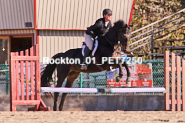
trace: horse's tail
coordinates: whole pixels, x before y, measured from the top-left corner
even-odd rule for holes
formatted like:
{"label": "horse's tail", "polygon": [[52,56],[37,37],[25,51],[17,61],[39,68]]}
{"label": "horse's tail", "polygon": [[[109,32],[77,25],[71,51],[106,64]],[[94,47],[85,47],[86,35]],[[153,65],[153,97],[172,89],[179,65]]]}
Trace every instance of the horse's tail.
{"label": "horse's tail", "polygon": [[[50,81],[52,81],[52,75],[56,67],[56,66],[55,62],[54,64],[48,64],[45,68],[43,72],[40,74],[42,74],[41,77],[41,87],[49,87],[50,85]],[[55,55],[51,58],[53,59],[60,58],[62,53],[59,53]]]}

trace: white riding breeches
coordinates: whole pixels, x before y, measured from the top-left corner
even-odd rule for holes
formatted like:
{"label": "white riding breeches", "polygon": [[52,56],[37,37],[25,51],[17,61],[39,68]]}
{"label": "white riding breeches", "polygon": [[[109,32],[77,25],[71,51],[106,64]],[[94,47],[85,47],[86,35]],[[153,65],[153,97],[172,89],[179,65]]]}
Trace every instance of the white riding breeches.
{"label": "white riding breeches", "polygon": [[89,34],[84,33],[85,41],[87,46],[91,51],[93,47],[93,40],[92,36],[88,35]]}

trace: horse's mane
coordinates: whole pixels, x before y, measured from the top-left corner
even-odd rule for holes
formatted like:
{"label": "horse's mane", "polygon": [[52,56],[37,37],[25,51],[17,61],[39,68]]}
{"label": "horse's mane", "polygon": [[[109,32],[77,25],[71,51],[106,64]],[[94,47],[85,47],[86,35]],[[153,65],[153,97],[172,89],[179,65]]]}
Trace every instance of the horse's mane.
{"label": "horse's mane", "polygon": [[113,27],[111,27],[109,31],[106,35],[112,34],[112,32],[115,32],[119,29],[125,27],[126,29],[127,25],[126,27],[127,24],[122,20],[119,20],[115,22]]}
{"label": "horse's mane", "polygon": [[[115,32],[117,32],[120,28],[124,28],[124,26],[126,30],[127,25],[123,20],[119,20],[115,22],[114,21],[114,26],[110,28],[110,29],[105,36],[101,37],[101,40],[107,40],[108,34],[110,36],[111,34],[111,37],[115,37]],[[99,42],[101,43],[108,42],[106,41],[101,41],[103,42]],[[110,40],[111,42],[115,40]]]}
{"label": "horse's mane", "polygon": [[126,30],[127,25],[123,20],[119,20],[115,22],[114,21],[114,26],[110,29],[108,33],[111,34],[112,32],[116,32],[118,29],[125,27]]}
{"label": "horse's mane", "polygon": [[125,27],[126,29],[127,25],[123,20],[119,20],[115,22],[113,27],[116,29],[121,27]]}
{"label": "horse's mane", "polygon": [[114,23],[114,26],[122,26],[126,23],[122,20],[118,20],[118,21]]}

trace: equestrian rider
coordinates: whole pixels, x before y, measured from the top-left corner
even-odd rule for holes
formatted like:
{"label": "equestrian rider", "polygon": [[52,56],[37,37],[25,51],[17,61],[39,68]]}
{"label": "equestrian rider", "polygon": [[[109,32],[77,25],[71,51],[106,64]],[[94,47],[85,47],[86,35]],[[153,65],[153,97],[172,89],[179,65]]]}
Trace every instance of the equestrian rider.
{"label": "equestrian rider", "polygon": [[111,22],[112,12],[110,9],[104,9],[103,12],[103,18],[98,19],[95,23],[95,24],[87,28],[87,29],[84,35],[86,44],[87,46],[85,47],[83,61],[81,68],[82,70],[86,70],[87,68],[87,64],[85,62],[86,57],[88,57],[89,56],[91,51],[92,51],[93,45],[93,41],[99,37],[104,36],[109,30],[112,26]]}

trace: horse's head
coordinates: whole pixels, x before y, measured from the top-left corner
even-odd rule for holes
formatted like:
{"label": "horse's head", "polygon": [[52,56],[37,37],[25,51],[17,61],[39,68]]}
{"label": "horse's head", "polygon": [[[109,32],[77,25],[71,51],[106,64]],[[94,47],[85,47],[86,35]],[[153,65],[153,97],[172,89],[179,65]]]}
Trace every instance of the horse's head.
{"label": "horse's head", "polygon": [[115,22],[113,27],[112,28],[113,33],[115,33],[116,38],[115,43],[119,43],[117,42],[120,41],[120,45],[121,43],[123,49],[121,50],[125,50],[128,51],[129,49],[129,41],[131,36],[131,32],[130,27],[126,24],[125,24],[123,20],[118,20],[120,21]]}

